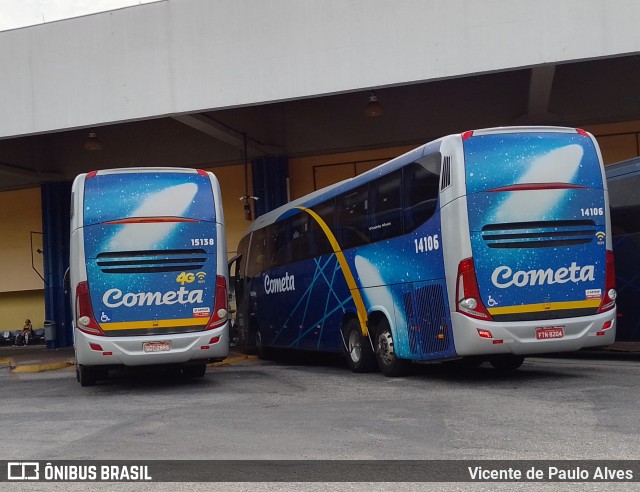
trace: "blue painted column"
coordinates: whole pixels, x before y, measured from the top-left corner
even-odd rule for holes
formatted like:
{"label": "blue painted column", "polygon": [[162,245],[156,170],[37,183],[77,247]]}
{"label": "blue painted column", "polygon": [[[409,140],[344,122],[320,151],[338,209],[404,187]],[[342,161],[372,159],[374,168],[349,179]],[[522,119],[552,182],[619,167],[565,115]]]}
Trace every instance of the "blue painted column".
{"label": "blue painted column", "polygon": [[72,346],[73,342],[71,323],[70,301],[64,289],[64,274],[69,265],[69,238],[71,186],[71,182],[53,182],[41,184],[44,271],[45,285],[45,323],[54,331],[52,340],[47,340],[47,348],[60,348]]}
{"label": "blue painted column", "polygon": [[259,199],[254,201],[254,206],[255,218],[288,202],[287,184],[288,174],[288,158],[280,156],[267,156],[251,162],[252,168],[253,195]]}

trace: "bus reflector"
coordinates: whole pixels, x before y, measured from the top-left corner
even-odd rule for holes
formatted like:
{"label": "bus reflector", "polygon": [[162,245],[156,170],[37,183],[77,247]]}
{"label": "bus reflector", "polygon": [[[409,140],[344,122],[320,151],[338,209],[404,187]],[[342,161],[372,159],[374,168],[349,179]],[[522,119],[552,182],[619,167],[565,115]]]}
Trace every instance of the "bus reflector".
{"label": "bus reflector", "polygon": [[101,345],[94,343],[90,343],[90,348],[95,351],[103,351]]}
{"label": "bus reflector", "polygon": [[606,312],[615,306],[615,300],[617,296],[617,293],[615,289],[615,276],[614,253],[609,250],[606,251],[605,274],[605,288],[604,293],[598,313]]}
{"label": "bus reflector", "polygon": [[486,338],[489,339],[493,338],[492,333],[488,330],[477,328],[478,335],[482,338]]}
{"label": "bus reflector", "polygon": [[461,136],[463,141],[467,140],[473,136],[474,131],[472,130],[468,131],[463,132]]}
{"label": "bus reflector", "polygon": [[224,325],[228,318],[228,298],[226,280],[224,276],[217,275],[216,280],[216,284],[214,306],[213,313],[209,321],[205,330],[210,330]]}
{"label": "bus reflector", "polygon": [[578,128],[576,128],[576,132],[581,135],[584,136],[588,137],[590,135],[585,130]]}
{"label": "bus reflector", "polygon": [[457,311],[470,317],[482,320],[492,320],[491,316],[483,304],[481,300],[474,267],[473,258],[466,258],[460,262],[458,268],[456,292],[457,306]]}
{"label": "bus reflector", "polygon": [[86,281],[78,283],[76,290],[76,300],[75,304],[76,312],[77,328],[86,333],[99,336],[105,336],[105,334],[97,322],[94,317],[89,291],[88,283]]}

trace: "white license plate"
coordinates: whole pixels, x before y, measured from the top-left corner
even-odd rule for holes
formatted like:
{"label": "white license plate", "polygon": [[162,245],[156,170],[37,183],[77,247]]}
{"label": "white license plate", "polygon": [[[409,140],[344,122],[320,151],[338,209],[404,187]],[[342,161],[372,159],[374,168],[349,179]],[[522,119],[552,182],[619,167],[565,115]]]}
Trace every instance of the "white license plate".
{"label": "white license plate", "polygon": [[154,352],[162,352],[171,350],[171,341],[163,341],[161,342],[147,342],[143,343],[143,351],[147,353]]}
{"label": "white license plate", "polygon": [[552,327],[536,328],[536,339],[541,340],[563,338],[564,336],[564,327],[560,326],[556,327]]}

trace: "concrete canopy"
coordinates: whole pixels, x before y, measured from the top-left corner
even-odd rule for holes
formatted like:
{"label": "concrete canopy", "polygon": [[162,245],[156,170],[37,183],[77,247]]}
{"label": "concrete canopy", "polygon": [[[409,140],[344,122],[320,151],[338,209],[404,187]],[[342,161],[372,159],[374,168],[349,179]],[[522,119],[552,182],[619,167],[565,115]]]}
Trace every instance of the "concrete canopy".
{"label": "concrete canopy", "polygon": [[[342,1],[165,0],[159,2],[0,33],[0,61],[5,68],[0,88],[0,189],[30,187],[46,181],[72,179],[77,173],[98,168],[143,165],[214,166],[243,161],[245,142],[249,158],[267,154],[298,156],[421,143],[445,134],[482,127],[517,124],[557,124],[575,126],[640,119],[640,99],[635,92],[640,76],[640,42],[634,20],[640,17],[640,3],[633,1],[476,0]],[[382,116],[369,119],[362,114],[372,89],[385,110]],[[105,146],[102,152],[87,152],[82,145],[92,128]]]}

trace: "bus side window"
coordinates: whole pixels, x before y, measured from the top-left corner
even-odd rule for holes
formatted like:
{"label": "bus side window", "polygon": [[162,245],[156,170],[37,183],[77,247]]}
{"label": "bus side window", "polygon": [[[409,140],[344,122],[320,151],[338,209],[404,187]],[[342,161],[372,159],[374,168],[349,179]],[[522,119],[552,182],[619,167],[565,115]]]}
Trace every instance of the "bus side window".
{"label": "bus side window", "polygon": [[397,171],[378,179],[371,183],[370,188],[370,232],[371,242],[392,238],[402,234],[402,191],[401,187],[402,177],[401,171]]}
{"label": "bus side window", "polygon": [[266,248],[266,229],[262,228],[253,232],[251,240],[251,247],[248,255],[246,268],[247,276],[252,278],[258,276],[263,270],[265,266]]}
{"label": "bus side window", "polygon": [[287,221],[278,221],[267,227],[267,257],[266,268],[270,268],[288,263],[290,260],[288,235],[287,233],[288,225]]}
{"label": "bus side window", "polygon": [[[327,235],[320,225],[314,220],[310,220],[310,256],[321,256],[332,253],[333,249]],[[335,234],[334,220],[335,210],[334,199],[315,206],[312,209],[330,229],[333,234]]]}
{"label": "bus side window", "polygon": [[370,243],[369,232],[368,203],[368,186],[365,185],[337,198],[336,202],[337,216],[337,223],[338,241],[342,249],[346,249]]}
{"label": "bus side window", "polygon": [[[436,210],[439,190],[439,176],[430,171],[422,164],[413,163],[403,168],[403,185],[405,201],[404,208],[404,232],[409,233],[428,220]],[[439,154],[434,154],[438,159],[440,159]]]}
{"label": "bus side window", "polygon": [[286,220],[289,222],[288,233],[290,242],[291,256],[290,261],[294,262],[303,260],[311,256],[312,252],[310,250],[309,243],[310,239],[309,222],[310,217],[307,213],[301,212]]}

